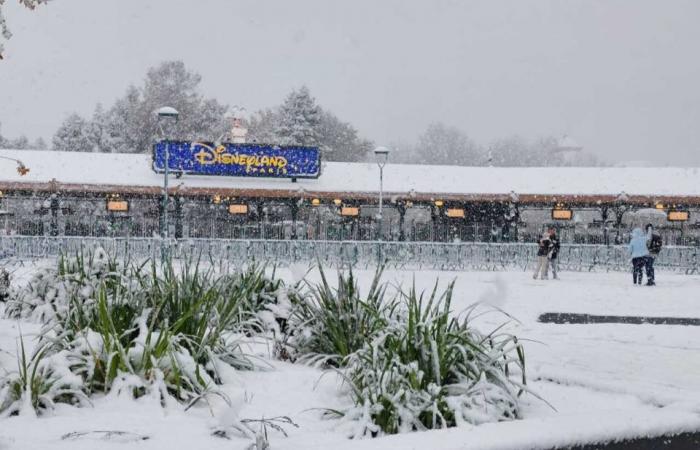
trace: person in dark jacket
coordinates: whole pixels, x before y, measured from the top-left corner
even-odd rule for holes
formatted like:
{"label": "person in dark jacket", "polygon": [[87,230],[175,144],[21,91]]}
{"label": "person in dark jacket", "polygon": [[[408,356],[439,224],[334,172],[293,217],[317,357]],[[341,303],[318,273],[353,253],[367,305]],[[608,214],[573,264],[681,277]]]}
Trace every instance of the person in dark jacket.
{"label": "person in dark jacket", "polygon": [[550,228],[549,230],[550,250],[548,254],[549,264],[551,268],[553,279],[558,279],[558,261],[557,259],[560,248],[560,242],[554,228]]}
{"label": "person in dark jacket", "polygon": [[549,261],[548,256],[551,247],[551,243],[548,232],[544,232],[538,243],[539,246],[537,254],[538,259],[536,262],[536,269],[532,279],[537,279],[539,273],[540,278],[543,280],[548,278],[548,267]]}
{"label": "person in dark jacket", "polygon": [[645,258],[645,269],[647,277],[647,286],[655,286],[655,275],[654,266],[655,258],[659,255],[662,245],[662,239],[660,234],[655,230],[651,224],[647,224],[645,228],[646,233],[648,254]]}

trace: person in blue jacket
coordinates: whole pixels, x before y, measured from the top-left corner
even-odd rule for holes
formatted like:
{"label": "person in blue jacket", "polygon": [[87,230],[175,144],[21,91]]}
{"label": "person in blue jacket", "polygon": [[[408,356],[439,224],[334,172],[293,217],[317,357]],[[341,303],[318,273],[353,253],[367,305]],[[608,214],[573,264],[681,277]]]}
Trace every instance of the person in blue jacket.
{"label": "person in blue jacket", "polygon": [[647,237],[640,227],[635,227],[632,231],[629,247],[630,254],[632,258],[633,272],[633,280],[634,284],[642,285],[642,279],[643,275],[642,270],[645,266],[646,260],[649,254],[647,246]]}

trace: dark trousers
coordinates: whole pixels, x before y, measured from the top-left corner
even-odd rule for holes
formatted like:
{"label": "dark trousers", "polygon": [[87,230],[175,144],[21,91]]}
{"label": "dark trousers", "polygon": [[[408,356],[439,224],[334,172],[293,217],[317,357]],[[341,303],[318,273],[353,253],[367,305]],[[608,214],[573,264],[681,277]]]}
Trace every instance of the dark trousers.
{"label": "dark trousers", "polygon": [[635,284],[641,284],[643,276],[642,270],[646,264],[646,257],[638,257],[632,258],[633,270],[633,279]]}
{"label": "dark trousers", "polygon": [[654,265],[655,259],[653,256],[646,256],[645,259],[645,267],[648,283],[654,283],[655,281]]}

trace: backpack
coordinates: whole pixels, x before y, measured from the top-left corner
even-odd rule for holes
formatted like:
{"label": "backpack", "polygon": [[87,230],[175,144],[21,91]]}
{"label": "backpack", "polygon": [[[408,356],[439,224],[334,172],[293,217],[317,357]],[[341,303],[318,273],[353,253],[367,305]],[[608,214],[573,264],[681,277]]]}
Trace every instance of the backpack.
{"label": "backpack", "polygon": [[649,252],[656,255],[659,254],[662,247],[662,240],[661,236],[657,233],[653,233],[650,240],[647,245]]}

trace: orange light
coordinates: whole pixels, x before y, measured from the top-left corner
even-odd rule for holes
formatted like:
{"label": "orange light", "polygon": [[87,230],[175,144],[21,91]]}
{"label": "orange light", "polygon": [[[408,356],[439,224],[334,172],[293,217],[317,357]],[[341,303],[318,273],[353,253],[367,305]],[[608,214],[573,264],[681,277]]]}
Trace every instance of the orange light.
{"label": "orange light", "polygon": [[435,200],[434,203],[436,207],[442,207],[444,204],[445,203],[441,200]]}
{"label": "orange light", "polygon": [[667,215],[667,220],[669,221],[676,222],[684,222],[689,220],[689,212],[687,211],[669,211]]}
{"label": "orange light", "polygon": [[657,203],[655,206],[655,208],[660,210],[664,209],[664,205],[661,203]]}
{"label": "orange light", "polygon": [[465,213],[464,209],[456,208],[451,208],[447,209],[446,214],[448,217],[455,218],[463,218],[465,217]]}
{"label": "orange light", "polygon": [[129,203],[125,200],[107,200],[107,210],[111,212],[128,212],[129,208]]}
{"label": "orange light", "polygon": [[341,210],[341,215],[344,216],[358,216],[359,214],[359,207],[342,207]]}
{"label": "orange light", "polygon": [[334,199],[334,201],[333,201],[336,206],[340,206],[342,204],[342,200],[340,199]]}
{"label": "orange light", "polygon": [[230,214],[247,214],[248,212],[248,205],[244,204],[233,204],[229,205],[228,210]]}
{"label": "orange light", "polygon": [[573,216],[573,211],[569,209],[553,209],[551,215],[553,220],[571,220]]}
{"label": "orange light", "polygon": [[314,198],[313,200],[312,198],[311,204],[314,206],[319,206],[320,204],[320,199],[316,198]]}

